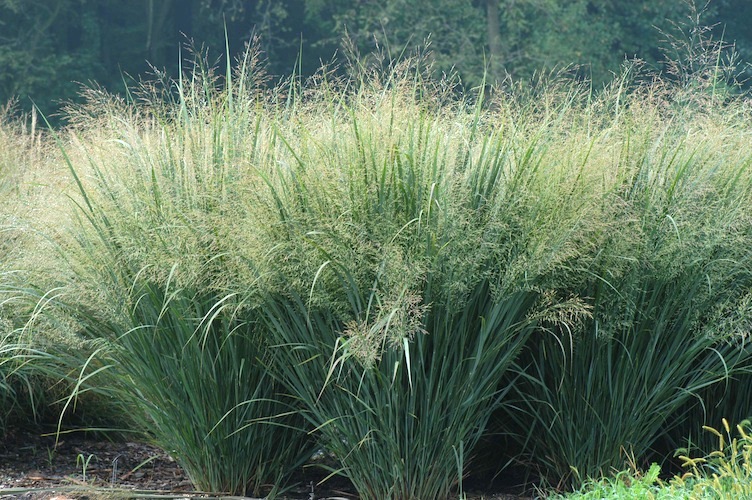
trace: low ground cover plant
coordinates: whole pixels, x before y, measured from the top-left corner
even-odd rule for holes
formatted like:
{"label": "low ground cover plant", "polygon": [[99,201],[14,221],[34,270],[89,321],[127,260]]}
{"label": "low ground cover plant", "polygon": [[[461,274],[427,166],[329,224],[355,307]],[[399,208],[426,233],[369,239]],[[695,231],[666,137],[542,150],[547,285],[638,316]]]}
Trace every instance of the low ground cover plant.
{"label": "low ground cover plant", "polygon": [[700,499],[747,498],[752,494],[750,478],[750,460],[752,452],[752,444],[748,433],[750,421],[744,421],[736,426],[736,432],[732,432],[728,421],[723,418],[721,431],[705,425],[703,430],[716,439],[715,450],[703,456],[691,458],[698,451],[686,449],[677,451],[682,463],[683,473],[667,479],[661,479],[661,467],[654,462],[644,474],[635,468],[619,472],[611,479],[588,480],[576,491],[570,494],[553,496],[553,498],[582,499],[635,498],[666,499]]}
{"label": "low ground cover plant", "polygon": [[706,425],[703,429],[718,439],[718,443],[715,449],[703,457],[691,458],[692,450],[682,450],[690,453],[681,456],[683,468],[687,470],[681,477],[677,477],[672,481],[672,486],[691,490],[693,496],[704,498],[746,498],[752,496],[752,439],[750,435],[750,421],[746,420],[736,425],[734,433],[727,419],[723,419],[721,430]]}
{"label": "low ground cover plant", "polygon": [[[101,394],[127,409],[133,426],[175,457],[200,489],[238,494],[280,494],[295,469],[318,448],[332,456],[331,473],[348,476],[361,498],[443,498],[462,493],[464,477],[476,466],[476,445],[485,433],[502,433],[516,446],[493,456],[492,461],[525,463],[551,485],[568,488],[623,468],[627,457],[641,463],[654,459],[719,407],[745,414],[748,399],[731,400],[728,388],[750,374],[748,335],[751,274],[749,106],[745,98],[714,94],[688,101],[684,90],[662,80],[645,83],[631,67],[603,93],[560,75],[525,89],[460,94],[451,79],[435,81],[412,59],[380,68],[357,66],[346,77],[325,68],[309,83],[291,80],[268,88],[253,48],[233,67],[227,66],[220,77],[200,56],[179,78],[140,84],[123,99],[91,88],[84,93],[88,103],[68,109],[69,126],[34,141],[47,152],[33,160],[56,174],[51,190],[26,198],[33,210],[14,212],[3,203],[3,219],[43,235],[0,247],[9,256],[1,271],[14,277],[2,301],[12,334],[34,339],[32,346],[54,357],[59,374],[77,388],[64,403],[70,409],[86,394]],[[641,484],[651,490],[653,470]]]}

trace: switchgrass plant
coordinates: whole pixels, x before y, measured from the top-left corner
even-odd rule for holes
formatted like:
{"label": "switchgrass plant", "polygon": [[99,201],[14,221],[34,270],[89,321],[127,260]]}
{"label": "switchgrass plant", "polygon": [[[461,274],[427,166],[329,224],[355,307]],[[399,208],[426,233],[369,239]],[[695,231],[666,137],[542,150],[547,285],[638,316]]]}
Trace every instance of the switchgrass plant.
{"label": "switchgrass plant", "polygon": [[[712,423],[724,420],[741,422],[752,418],[752,396],[744,389],[750,384],[749,361],[752,357],[749,352],[751,346],[747,343],[739,346],[742,360],[732,376],[721,383],[712,385],[706,390],[700,392],[701,404],[696,400],[691,401],[683,413],[686,417],[668,433],[664,434],[656,444],[656,449],[665,450],[681,448],[698,449],[703,450],[712,449],[717,443],[716,436],[702,428],[692,428],[690,424],[712,427]],[[737,326],[741,325],[745,322],[740,317]]]}
{"label": "switchgrass plant", "polygon": [[[236,86],[229,71],[222,89],[206,66],[197,62],[188,79],[148,84],[134,90],[129,104],[98,90],[88,90],[89,106],[71,110],[71,138],[58,136],[77,189],[78,221],[69,228],[69,237],[61,240],[61,256],[74,277],[50,310],[75,317],[80,334],[92,347],[77,361],[79,381],[71,402],[81,393],[94,389],[133,406],[136,423],[154,442],[174,456],[201,491],[276,496],[284,487],[291,471],[315,450],[303,422],[278,384],[268,377],[265,364],[267,340],[257,331],[250,309],[242,295],[256,280],[252,273],[235,274],[232,229],[236,227],[243,171],[238,167],[252,154],[262,113],[254,117],[254,99],[244,95],[246,80],[240,78]],[[238,73],[245,78],[255,70],[250,59],[243,60]]]}
{"label": "switchgrass plant", "polygon": [[[278,345],[276,363],[278,375],[304,403],[303,414],[321,434],[326,447],[340,460],[342,473],[350,478],[361,498],[445,498],[459,486],[470,462],[471,451],[483,431],[488,415],[499,399],[496,382],[530,332],[524,317],[535,297],[520,295],[494,304],[489,301],[471,304],[453,316],[432,317],[426,326],[426,332],[401,348],[385,351],[373,365],[363,366],[348,349],[352,347],[341,335],[347,327],[329,313],[308,310],[303,300],[277,299],[269,304],[269,325],[282,343]],[[382,317],[369,327],[371,335],[390,320]]]}
{"label": "switchgrass plant", "polygon": [[[65,301],[79,314],[87,336],[106,340],[87,373],[99,376],[104,368],[118,377],[117,386],[140,405],[156,441],[177,457],[200,487],[239,491],[228,462],[250,464],[247,447],[275,428],[282,443],[303,426],[294,419],[305,419],[364,498],[435,498],[460,489],[475,445],[505,390],[497,384],[539,321],[560,324],[589,311],[577,297],[558,296],[554,276],[583,250],[577,245],[598,227],[598,220],[584,221],[598,212],[582,183],[571,187],[564,182],[581,175],[544,162],[546,147],[538,144],[548,123],[533,128],[452,97],[452,88],[426,81],[419,68],[407,64],[342,82],[324,71],[315,85],[300,89],[295,81],[266,94],[245,86],[246,79],[229,77],[220,91],[209,73],[198,70],[162,92],[156,87],[143,88],[133,106],[94,92],[89,107],[78,111],[69,159],[80,191],[82,224],[63,253],[76,278]],[[298,446],[253,447],[266,460],[294,465],[308,438],[304,433]],[[235,391],[240,376],[247,390]]]}
{"label": "switchgrass plant", "polygon": [[363,498],[441,498],[459,493],[490,415],[501,408],[501,429],[524,453],[516,458],[534,467],[549,483],[568,486],[623,468],[625,455],[641,464],[661,435],[712,402],[702,399],[731,377],[743,377],[749,365],[745,328],[749,312],[750,185],[749,110],[743,100],[693,101],[691,111],[673,100],[669,84],[636,82],[628,73],[600,95],[569,79],[543,80],[531,91],[497,92],[491,101],[459,95],[450,80],[432,82],[414,62],[395,63],[377,72],[361,66],[344,79],[324,68],[312,82],[289,81],[264,90],[253,50],[220,77],[200,58],[177,79],[143,84],[121,99],[93,89],[86,92],[89,104],[69,109],[70,126],[55,136],[70,174],[71,211],[56,202],[38,210],[47,236],[42,247],[57,253],[28,251],[18,265],[42,301],[23,333],[64,331],[81,343],[80,356],[66,358],[77,387],[69,406],[88,390],[125,401],[138,425],[185,467],[198,488],[240,494],[277,493],[317,439],[334,460],[331,472],[347,475]]}
{"label": "switchgrass plant", "polygon": [[41,349],[42,343],[24,334],[23,327],[33,309],[19,288],[23,283],[24,272],[15,265],[23,254],[30,230],[28,205],[38,189],[29,188],[29,183],[34,178],[35,160],[40,158],[40,136],[36,126],[36,118],[33,114],[25,120],[13,116],[13,102],[0,110],[0,438],[13,426],[31,426],[40,422],[50,401],[48,388],[53,383],[43,375],[43,367],[51,360]]}
{"label": "switchgrass plant", "polygon": [[[570,289],[573,294],[588,298],[593,313],[570,330],[554,329],[530,342],[516,367],[515,403],[507,416],[518,424],[531,463],[538,463],[546,478],[557,486],[579,485],[582,481],[621,470],[629,456],[645,461],[657,441],[676,426],[686,428],[685,420],[694,413],[687,408],[716,404],[702,399],[716,383],[721,385],[748,366],[747,332],[730,327],[737,321],[745,325],[750,279],[749,228],[750,154],[743,122],[731,121],[723,114],[697,114],[695,123],[675,122],[671,113],[662,114],[654,96],[634,93],[627,107],[608,129],[609,141],[616,140],[619,147],[607,166],[617,179],[603,194],[603,202],[615,207],[609,237],[601,242],[588,266],[584,281]],[[645,115],[643,102],[648,102],[649,115]],[[740,102],[731,114],[744,108]]]}
{"label": "switchgrass plant", "polygon": [[158,445],[173,455],[201,491],[275,495],[283,491],[290,472],[305,461],[313,451],[313,442],[300,427],[302,423],[294,406],[264,369],[265,343],[241,312],[231,296],[220,297],[210,292],[171,288],[171,281],[164,284],[135,281],[133,285],[134,303],[123,323],[104,321],[93,314],[85,322],[88,333],[111,341],[102,350],[100,357],[111,362],[108,376],[122,378],[112,392],[143,413],[138,420]]}
{"label": "switchgrass plant", "polygon": [[362,498],[444,498],[459,490],[488,417],[509,389],[498,384],[540,320],[561,324],[588,311],[576,297],[559,297],[551,278],[582,250],[576,245],[599,225],[586,219],[598,210],[581,186],[550,182],[576,176],[550,162],[538,130],[523,123],[511,124],[503,113],[493,114],[464,102],[445,104],[416,68],[397,67],[383,79],[372,78],[356,81],[352,91],[330,94],[325,122],[319,106],[296,108],[291,128],[282,137],[289,160],[277,161],[268,184],[273,188],[268,209],[274,243],[268,258],[279,283],[262,306],[266,324],[274,341],[272,371],[303,404],[303,413],[341,464],[341,471],[351,480]]}

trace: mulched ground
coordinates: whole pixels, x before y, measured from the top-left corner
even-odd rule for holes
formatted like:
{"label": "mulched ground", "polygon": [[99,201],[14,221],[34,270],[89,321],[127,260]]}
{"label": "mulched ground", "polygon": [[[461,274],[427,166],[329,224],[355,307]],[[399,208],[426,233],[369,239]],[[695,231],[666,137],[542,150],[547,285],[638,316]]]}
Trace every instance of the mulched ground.
{"label": "mulched ground", "polygon": [[[161,498],[168,499],[204,497],[217,498],[221,496],[197,493],[186,475],[177,463],[163,451],[150,445],[137,442],[116,442],[88,439],[76,434],[62,435],[57,443],[54,437],[25,432],[8,434],[0,443],[0,500],[13,498],[55,500],[109,498]],[[349,483],[345,478],[333,478],[319,485],[324,475],[309,467],[300,471],[299,486],[290,490],[285,498],[289,500],[358,499]],[[531,498],[521,496],[518,488],[507,483],[496,486],[484,485],[485,491],[474,491],[471,485],[468,498],[495,500]]]}

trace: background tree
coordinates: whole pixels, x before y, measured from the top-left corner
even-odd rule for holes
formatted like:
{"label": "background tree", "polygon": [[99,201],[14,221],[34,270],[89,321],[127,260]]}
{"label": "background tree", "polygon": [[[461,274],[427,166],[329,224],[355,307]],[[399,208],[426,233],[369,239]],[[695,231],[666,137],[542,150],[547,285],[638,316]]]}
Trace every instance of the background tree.
{"label": "background tree", "polygon": [[467,84],[478,85],[486,69],[491,80],[501,81],[507,74],[517,79],[530,77],[534,72],[564,66],[577,65],[582,75],[590,78],[598,85],[609,80],[625,58],[639,57],[657,66],[661,62],[660,43],[664,33],[687,17],[690,11],[688,4],[674,0],[637,0],[627,3],[611,0],[387,0],[382,2],[358,1],[325,2],[321,0],[308,0],[309,13],[319,17],[318,22],[328,23],[329,45],[346,32],[362,53],[369,53],[377,46],[390,48],[392,53],[421,46],[428,40],[439,71],[457,70]]}
{"label": "background tree", "polygon": [[[491,81],[528,78],[536,71],[575,65],[580,76],[592,79],[596,86],[608,81],[625,58],[638,57],[655,66],[662,65],[665,34],[687,20],[691,10],[688,3],[676,0],[435,0],[165,0],[0,0],[0,104],[17,97],[22,108],[28,109],[31,97],[46,114],[53,113],[61,100],[74,99],[81,84],[93,81],[112,91],[123,91],[124,75],[140,78],[156,68],[174,74],[178,70],[180,46],[191,40],[196,47],[208,46],[218,58],[225,54],[225,27],[231,53],[239,53],[250,38],[258,34],[271,74],[281,78],[295,70],[307,77],[335,56],[346,36],[363,57],[378,48],[390,58],[428,45],[438,72],[456,72],[468,88],[480,84],[485,73]],[[744,61],[752,57],[752,35],[747,28],[752,22],[752,4],[747,0],[715,0],[707,9],[702,22],[716,25],[713,35],[735,45]],[[749,65],[740,67],[749,75]]]}
{"label": "background tree", "polygon": [[94,79],[102,76],[102,69],[97,50],[100,34],[98,20],[90,15],[91,3],[72,0],[50,2],[43,0],[1,0],[0,5],[0,95],[4,102],[14,96],[31,96],[43,101],[62,98],[74,94],[77,86],[74,80]]}

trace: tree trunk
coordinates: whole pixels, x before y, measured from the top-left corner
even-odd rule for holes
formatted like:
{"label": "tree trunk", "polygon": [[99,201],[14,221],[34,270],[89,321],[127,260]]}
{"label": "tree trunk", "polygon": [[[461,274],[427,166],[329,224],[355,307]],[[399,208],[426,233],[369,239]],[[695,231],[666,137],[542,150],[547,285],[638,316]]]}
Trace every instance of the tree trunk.
{"label": "tree trunk", "polygon": [[499,11],[499,4],[500,0],[486,0],[487,14],[487,38],[489,49],[489,66],[488,83],[493,85],[499,82],[503,79],[502,44]]}
{"label": "tree trunk", "polygon": [[151,64],[158,66],[163,65],[164,61],[160,57],[160,51],[164,46],[165,35],[164,28],[172,6],[173,0],[162,0],[158,3],[160,7],[158,11],[154,0],[148,0],[147,5],[147,28],[146,51]]}
{"label": "tree trunk", "polygon": [[[175,20],[176,24],[176,29],[180,36],[184,36],[190,40],[193,35],[193,0],[183,0],[176,12]],[[182,43],[184,40],[180,39]]]}

